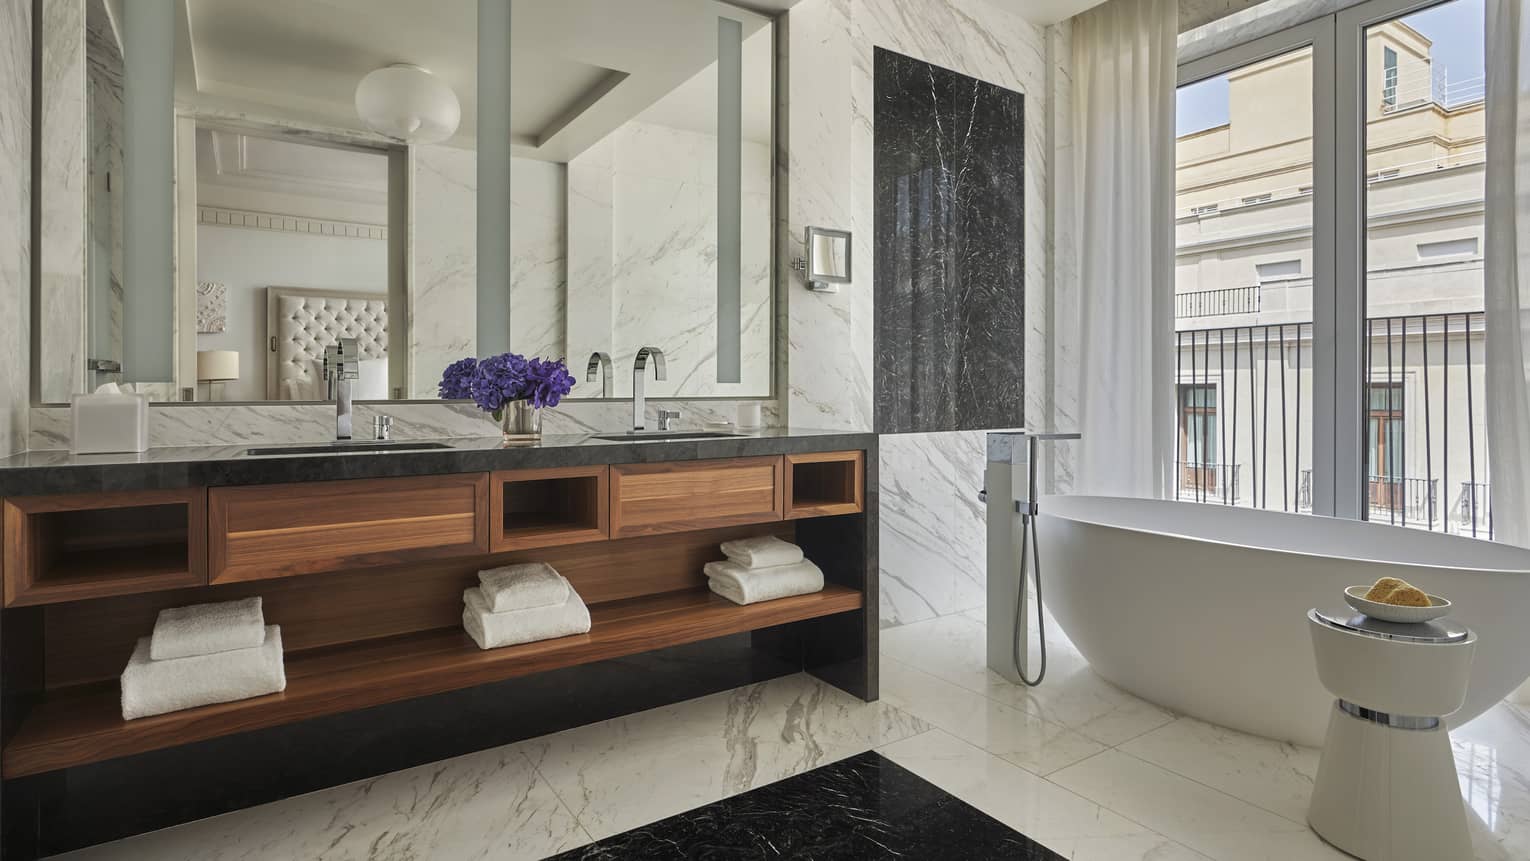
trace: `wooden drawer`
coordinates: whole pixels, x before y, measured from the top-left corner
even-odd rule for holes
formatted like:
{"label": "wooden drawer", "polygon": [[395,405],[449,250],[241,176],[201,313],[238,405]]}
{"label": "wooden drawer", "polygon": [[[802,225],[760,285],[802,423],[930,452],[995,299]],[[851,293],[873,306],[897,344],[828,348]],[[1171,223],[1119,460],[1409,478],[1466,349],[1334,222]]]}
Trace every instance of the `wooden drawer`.
{"label": "wooden drawer", "polygon": [[620,465],[611,467],[610,533],[613,538],[620,538],[779,520],[783,518],[782,457],[773,456],[688,462]]}
{"label": "wooden drawer", "polygon": [[289,576],[489,551],[488,474],[469,474],[214,488],[209,493],[210,580],[213,584]]}

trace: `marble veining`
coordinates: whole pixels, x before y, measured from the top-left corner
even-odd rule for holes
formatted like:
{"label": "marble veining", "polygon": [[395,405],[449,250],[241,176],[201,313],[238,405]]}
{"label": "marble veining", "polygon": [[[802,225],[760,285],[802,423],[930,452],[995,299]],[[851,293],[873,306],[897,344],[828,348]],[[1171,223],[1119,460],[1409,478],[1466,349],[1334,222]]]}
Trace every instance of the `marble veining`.
{"label": "marble veining", "polygon": [[599,350],[610,354],[617,368],[613,394],[620,398],[631,394],[630,369],[638,348],[650,345],[663,349],[670,363],[667,381],[649,380],[645,391],[654,396],[764,396],[770,391],[770,147],[747,139],[742,145],[741,341],[743,376],[739,383],[717,382],[715,295],[717,279],[716,136],[643,121],[641,114],[569,164],[570,290],[567,353],[578,361]]}
{"label": "marble veining", "polygon": [[729,797],[858,752],[924,732],[929,725],[883,703],[865,703],[808,675],[796,675],[578,728],[522,743],[522,749],[593,838],[601,839],[720,798]]}
{"label": "marble veining", "polygon": [[558,859],[716,858],[807,857],[823,859],[859,859],[876,857],[1036,859],[1042,861],[1064,858],[874,752],[866,752],[734,797],[692,810],[559,855]]}
{"label": "marble veining", "polygon": [[29,391],[30,343],[31,178],[32,4],[29,0],[0,0],[0,79],[9,83],[0,90],[0,452],[11,453],[27,448]]}
{"label": "marble veining", "polygon": [[884,49],[875,51],[875,175],[876,427],[879,432],[944,431],[1021,426],[1024,412],[1024,115],[1022,94]]}

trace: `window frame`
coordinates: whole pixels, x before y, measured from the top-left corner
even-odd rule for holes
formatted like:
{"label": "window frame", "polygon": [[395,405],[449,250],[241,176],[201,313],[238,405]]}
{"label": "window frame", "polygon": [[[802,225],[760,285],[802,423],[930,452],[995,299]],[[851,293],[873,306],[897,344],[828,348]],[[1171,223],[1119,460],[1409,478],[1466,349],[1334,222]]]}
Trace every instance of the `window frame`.
{"label": "window frame", "polygon": [[1369,480],[1364,371],[1366,303],[1366,122],[1366,36],[1368,27],[1438,5],[1450,0],[1368,0],[1342,10],[1178,64],[1177,87],[1193,84],[1284,53],[1309,47],[1312,51],[1313,168],[1312,209],[1313,263],[1312,364],[1312,513],[1365,520]]}

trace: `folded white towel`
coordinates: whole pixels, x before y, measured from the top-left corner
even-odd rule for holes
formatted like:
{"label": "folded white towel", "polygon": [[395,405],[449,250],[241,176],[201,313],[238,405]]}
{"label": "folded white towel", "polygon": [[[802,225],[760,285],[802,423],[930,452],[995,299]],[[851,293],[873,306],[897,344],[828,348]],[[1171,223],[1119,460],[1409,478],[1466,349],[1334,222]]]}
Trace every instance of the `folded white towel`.
{"label": "folded white towel", "polygon": [[703,567],[709,582],[709,587],[713,592],[738,604],[745,605],[785,597],[822,591],[824,584],[822,571],[812,562],[804,559],[794,564],[762,568],[746,568],[732,561],[710,562]]}
{"label": "folded white towel", "polygon": [[763,568],[793,564],[802,561],[804,557],[803,551],[796,545],[774,536],[761,536],[722,542],[720,549],[728,559],[745,568]]}
{"label": "folded white towel", "polygon": [[488,604],[480,588],[469,588],[464,593],[465,605],[462,616],[465,629],[481,649],[490,649],[585,633],[590,630],[591,624],[589,612],[583,601],[573,589],[569,589],[565,602],[560,605],[498,613],[490,612]]}
{"label": "folded white towel", "polygon": [[478,576],[483,594],[491,612],[498,613],[552,606],[560,606],[566,602],[570,588],[566,580],[550,564],[540,562],[511,565],[480,571]]}
{"label": "folded white towel", "polygon": [[150,659],[157,661],[211,654],[239,649],[257,648],[264,642],[266,634],[261,597],[253,597],[240,600],[164,609],[159,614],[150,639]]}
{"label": "folded white towel", "polygon": [[282,691],[286,686],[280,628],[274,625],[266,628],[263,644],[258,647],[159,661],[150,659],[150,638],[141,638],[121,678],[121,703],[124,720],[130,720],[210,704],[235,701]]}

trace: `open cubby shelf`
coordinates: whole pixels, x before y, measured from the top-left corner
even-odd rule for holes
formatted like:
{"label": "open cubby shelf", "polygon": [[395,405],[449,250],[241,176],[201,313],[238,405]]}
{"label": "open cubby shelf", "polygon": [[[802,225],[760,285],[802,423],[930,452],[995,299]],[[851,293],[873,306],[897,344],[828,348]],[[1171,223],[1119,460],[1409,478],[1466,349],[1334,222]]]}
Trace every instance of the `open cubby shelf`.
{"label": "open cubby shelf", "polygon": [[366,707],[860,609],[865,605],[862,592],[832,583],[821,592],[739,607],[701,588],[619,600],[591,606],[592,628],[587,634],[492,650],[480,650],[460,628],[439,629],[290,653],[285,657],[288,686],[283,693],[129,721],[122,720],[116,682],[83,685],[52,692],[28,714],[3,752],[2,774],[7,779],[85,764]]}
{"label": "open cubby shelf", "polygon": [[491,475],[493,500],[491,544],[496,552],[603,540],[608,537],[608,472],[606,466],[593,466],[506,471],[498,471]]}
{"label": "open cubby shelf", "polygon": [[205,491],[199,490],[145,491],[11,499],[4,506],[6,540],[4,572],[5,606],[23,606],[194,586],[205,584]]}
{"label": "open cubby shelf", "polygon": [[857,513],[863,510],[864,461],[862,451],[786,455],[786,516],[791,519]]}

